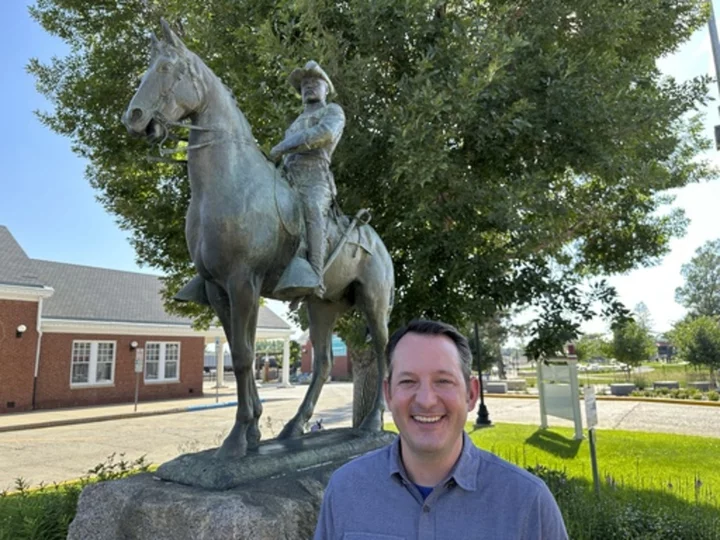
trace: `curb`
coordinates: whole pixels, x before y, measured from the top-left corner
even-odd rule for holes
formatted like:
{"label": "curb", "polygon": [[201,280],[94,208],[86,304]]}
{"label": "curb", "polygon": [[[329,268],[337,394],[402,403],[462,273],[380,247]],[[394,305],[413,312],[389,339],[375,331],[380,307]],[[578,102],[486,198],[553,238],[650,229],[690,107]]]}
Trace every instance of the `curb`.
{"label": "curb", "polygon": [[[682,405],[693,406],[716,407],[720,407],[720,401],[715,402],[711,401],[700,401],[688,399],[647,398],[646,397],[632,396],[625,397],[621,396],[605,396],[599,395],[595,398],[600,401],[615,401],[638,402]],[[538,399],[539,395],[529,394],[490,394],[484,393],[485,399],[489,398],[522,399]],[[578,399],[582,401],[582,396]]]}
{"label": "curb", "polygon": [[94,417],[90,417],[58,420],[43,422],[10,426],[0,426],[0,433],[45,428],[72,425],[92,423],[116,420],[157,416],[199,411],[236,406],[237,401],[203,405],[194,405],[164,410],[141,412],[126,413]]}

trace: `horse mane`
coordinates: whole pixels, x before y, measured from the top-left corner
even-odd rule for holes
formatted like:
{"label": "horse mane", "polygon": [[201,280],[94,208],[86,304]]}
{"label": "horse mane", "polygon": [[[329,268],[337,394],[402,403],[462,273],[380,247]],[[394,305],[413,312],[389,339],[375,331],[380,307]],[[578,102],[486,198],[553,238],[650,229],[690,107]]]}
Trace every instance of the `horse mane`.
{"label": "horse mane", "polygon": [[[238,100],[232,88],[225,83],[196,53],[185,47],[185,51],[174,51],[178,54],[188,59],[188,67],[191,71],[191,77],[196,80],[204,80],[199,74],[203,68],[212,76],[216,78],[217,80],[227,93],[239,116],[243,129],[247,132],[249,137],[253,140],[252,128],[238,104]],[[170,47],[175,48],[168,44]]]}

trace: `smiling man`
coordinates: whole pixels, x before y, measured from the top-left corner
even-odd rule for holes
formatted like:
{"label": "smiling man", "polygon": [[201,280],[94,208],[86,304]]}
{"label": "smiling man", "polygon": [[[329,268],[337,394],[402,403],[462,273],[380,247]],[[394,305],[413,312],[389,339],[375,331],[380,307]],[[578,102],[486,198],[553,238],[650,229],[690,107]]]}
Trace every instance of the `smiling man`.
{"label": "smiling man", "polygon": [[387,349],[388,375],[384,385],[385,397],[400,435],[392,445],[351,461],[333,474],[326,490],[315,535],[316,540],[476,539],[480,538],[510,540],[520,539],[565,540],[567,535],[562,517],[553,496],[542,481],[528,472],[475,447],[464,431],[468,412],[474,409],[479,393],[478,379],[471,375],[471,355],[467,339],[450,325],[433,321],[414,321],[391,336]]}

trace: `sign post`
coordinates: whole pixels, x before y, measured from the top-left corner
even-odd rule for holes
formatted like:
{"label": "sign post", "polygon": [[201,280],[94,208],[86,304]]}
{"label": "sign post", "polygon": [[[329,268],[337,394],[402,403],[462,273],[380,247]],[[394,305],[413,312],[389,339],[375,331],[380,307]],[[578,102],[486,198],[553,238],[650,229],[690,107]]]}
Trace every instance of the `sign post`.
{"label": "sign post", "polygon": [[219,401],[219,390],[221,385],[221,381],[224,379],[224,358],[223,349],[220,338],[216,336],[215,341],[216,369],[216,403],[220,402]]}
{"label": "sign post", "polygon": [[590,448],[591,461],[595,493],[599,496],[600,488],[600,484],[596,452],[595,433],[595,427],[598,423],[597,412],[597,403],[593,386],[586,386],[584,392],[584,396]]}
{"label": "sign post", "polygon": [[139,389],[140,375],[143,371],[144,359],[144,348],[136,348],[135,368],[134,370],[136,374],[135,396],[134,405],[134,412],[137,412],[137,408],[139,393]]}

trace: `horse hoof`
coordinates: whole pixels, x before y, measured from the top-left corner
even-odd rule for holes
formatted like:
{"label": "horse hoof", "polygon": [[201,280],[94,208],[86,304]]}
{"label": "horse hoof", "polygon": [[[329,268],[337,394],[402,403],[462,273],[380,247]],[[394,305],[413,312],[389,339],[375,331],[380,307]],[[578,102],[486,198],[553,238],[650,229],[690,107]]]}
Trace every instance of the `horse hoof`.
{"label": "horse hoof", "polygon": [[383,427],[380,414],[371,413],[362,421],[358,428],[358,429],[362,431],[375,432],[381,432]]}
{"label": "horse hoof", "polygon": [[300,425],[294,422],[290,422],[286,424],[276,439],[286,439],[297,438],[303,435],[304,431]]}
{"label": "horse hoof", "polygon": [[255,448],[259,446],[261,438],[261,432],[258,430],[252,430],[252,429],[248,431],[247,437],[248,447]]}
{"label": "horse hoof", "polygon": [[214,455],[215,458],[221,460],[228,460],[241,458],[245,456],[247,452],[247,444],[242,445],[234,443],[228,445],[226,440],[216,451]]}

